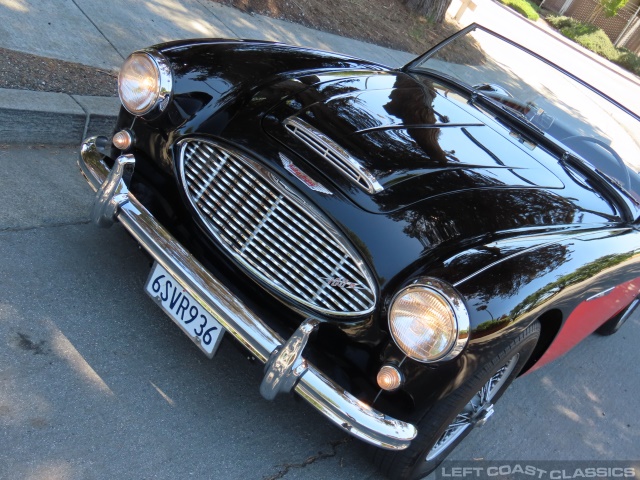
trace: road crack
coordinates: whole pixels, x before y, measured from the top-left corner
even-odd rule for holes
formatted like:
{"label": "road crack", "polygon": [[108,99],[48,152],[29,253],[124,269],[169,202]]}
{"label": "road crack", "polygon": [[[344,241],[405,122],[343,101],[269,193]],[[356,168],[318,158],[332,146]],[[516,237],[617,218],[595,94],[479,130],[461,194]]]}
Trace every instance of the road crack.
{"label": "road crack", "polygon": [[309,457],[300,463],[288,463],[277,465],[279,471],[272,475],[263,478],[263,480],[277,480],[281,479],[293,469],[301,469],[323,460],[334,457],[337,455],[339,447],[348,443],[352,440],[352,437],[348,436],[339,440],[329,443],[331,450],[327,452],[321,451],[316,454]]}
{"label": "road crack", "polygon": [[34,342],[29,335],[18,332],[17,335],[18,336],[17,343],[18,347],[26,351],[30,351],[36,355],[40,355],[48,353],[45,347],[46,341],[42,340],[38,342]]}

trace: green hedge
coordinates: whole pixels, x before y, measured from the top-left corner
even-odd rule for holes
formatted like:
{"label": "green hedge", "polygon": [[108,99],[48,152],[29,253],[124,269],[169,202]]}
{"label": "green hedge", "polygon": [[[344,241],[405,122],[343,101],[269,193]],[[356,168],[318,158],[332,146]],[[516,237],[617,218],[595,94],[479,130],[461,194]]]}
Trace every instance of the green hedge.
{"label": "green hedge", "polygon": [[546,21],[561,32],[563,35],[590,50],[634,73],[640,76],[640,57],[634,53],[624,48],[616,48],[603,30],[593,25],[587,23],[583,23],[570,17],[558,16],[547,16]]}
{"label": "green hedge", "polygon": [[531,20],[535,21],[539,19],[539,7],[535,4],[527,0],[499,0],[504,4],[515,10],[519,13]]}
{"label": "green hedge", "polygon": [[640,76],[640,56],[624,48],[618,49],[621,53],[620,55],[614,62],[624,68]]}
{"label": "green hedge", "polygon": [[544,19],[555,28],[559,30],[568,27],[572,27],[580,23],[580,22],[570,17],[562,16],[557,16],[549,15]]}

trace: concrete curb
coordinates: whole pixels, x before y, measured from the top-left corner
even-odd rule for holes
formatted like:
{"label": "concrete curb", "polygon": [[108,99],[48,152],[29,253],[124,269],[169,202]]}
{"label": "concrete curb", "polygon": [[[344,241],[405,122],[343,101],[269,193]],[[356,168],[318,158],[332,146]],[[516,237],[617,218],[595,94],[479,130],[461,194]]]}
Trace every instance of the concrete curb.
{"label": "concrete curb", "polygon": [[63,145],[78,145],[86,136],[111,133],[121,104],[117,97],[104,97],[73,95],[57,93],[10,89],[0,89],[0,144]]}

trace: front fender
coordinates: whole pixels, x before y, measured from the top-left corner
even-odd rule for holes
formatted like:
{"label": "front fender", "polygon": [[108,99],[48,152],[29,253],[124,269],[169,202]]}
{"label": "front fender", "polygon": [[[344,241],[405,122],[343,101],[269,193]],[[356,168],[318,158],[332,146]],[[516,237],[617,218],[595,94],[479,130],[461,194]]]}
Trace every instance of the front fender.
{"label": "front fender", "polygon": [[[521,240],[497,242],[456,255],[428,273],[452,283],[464,299],[470,316],[470,340],[463,353],[456,359],[440,364],[426,365],[410,360],[404,361],[403,368],[408,380],[404,390],[413,400],[414,409],[411,417],[413,421],[423,417],[434,404],[462,385],[480,368],[499,354],[535,320],[542,319],[542,328],[555,328],[543,348],[536,350],[534,361],[542,357],[558,331],[557,325],[545,324],[548,312],[557,311],[561,320],[561,332],[572,312],[588,298],[600,292],[640,277],[640,251],[637,233],[634,229],[622,227],[605,230],[537,237],[537,242]],[[402,357],[393,344],[386,354],[400,362]],[[493,262],[472,252],[492,250]],[[592,331],[608,318],[591,319]],[[522,248],[515,248],[519,242]]]}

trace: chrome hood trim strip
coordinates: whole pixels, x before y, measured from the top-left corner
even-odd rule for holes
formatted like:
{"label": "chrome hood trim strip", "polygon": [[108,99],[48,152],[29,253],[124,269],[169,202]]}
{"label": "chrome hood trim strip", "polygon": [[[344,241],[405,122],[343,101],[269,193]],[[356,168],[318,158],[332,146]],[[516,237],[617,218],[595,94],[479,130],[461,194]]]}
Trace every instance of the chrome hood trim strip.
{"label": "chrome hood trim strip", "polygon": [[324,158],[333,164],[339,171],[343,175],[365,191],[371,194],[377,193],[383,190],[383,188],[375,177],[347,152],[334,141],[330,138],[304,121],[297,117],[289,117],[284,121],[284,125],[288,131]]}

